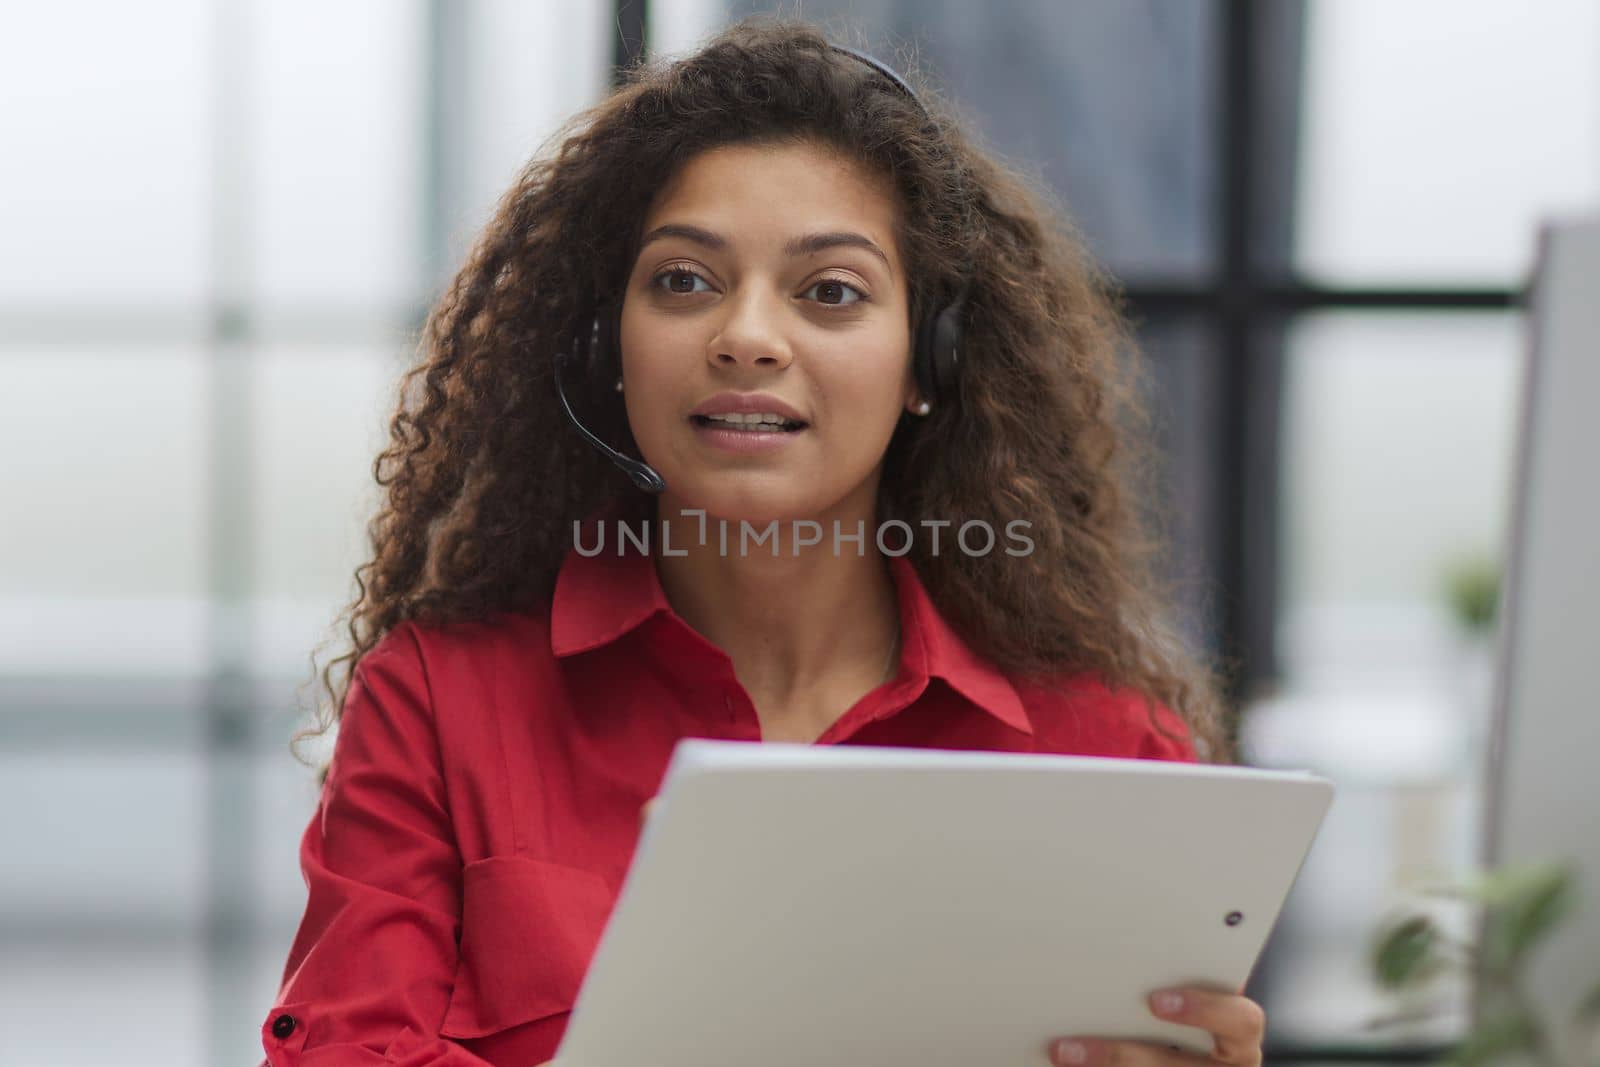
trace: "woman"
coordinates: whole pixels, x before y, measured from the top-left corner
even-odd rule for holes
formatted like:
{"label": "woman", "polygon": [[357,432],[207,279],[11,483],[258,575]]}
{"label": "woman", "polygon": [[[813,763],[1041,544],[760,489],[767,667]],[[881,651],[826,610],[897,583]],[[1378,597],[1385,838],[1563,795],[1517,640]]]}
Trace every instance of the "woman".
{"label": "woman", "polygon": [[[270,1063],[528,1064],[551,1060],[674,742],[686,736],[1226,761],[1214,679],[1165,636],[1124,481],[1130,445],[1117,419],[1138,413],[1122,353],[1127,337],[1099,276],[1055,209],[887,75],[800,23],[758,17],[733,26],[688,60],[649,69],[563,130],[557,151],[525,169],[427,326],[425,363],[409,373],[376,477],[388,490],[348,626],[355,649],[323,670],[341,729],[300,854],[310,898],[262,1036]],[[1217,1061],[1251,1067],[1260,1062],[1261,1010],[1243,996],[1186,989],[1170,1017],[1214,1033]],[[1162,1047],[1086,1038],[1040,1050],[1060,1063],[1170,1064],[1188,1058]],[[650,464],[629,486],[586,433]],[[342,691],[329,678],[339,662],[352,664]]]}

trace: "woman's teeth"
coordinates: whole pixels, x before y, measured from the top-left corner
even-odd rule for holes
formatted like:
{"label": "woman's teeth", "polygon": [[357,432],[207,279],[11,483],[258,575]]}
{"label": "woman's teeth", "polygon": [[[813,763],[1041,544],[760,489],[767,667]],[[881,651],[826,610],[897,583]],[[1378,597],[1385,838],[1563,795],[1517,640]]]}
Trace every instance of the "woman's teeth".
{"label": "woman's teeth", "polygon": [[731,413],[696,417],[706,423],[743,431],[763,433],[788,432],[801,428],[804,424],[785,419],[783,416],[773,413],[741,414]]}

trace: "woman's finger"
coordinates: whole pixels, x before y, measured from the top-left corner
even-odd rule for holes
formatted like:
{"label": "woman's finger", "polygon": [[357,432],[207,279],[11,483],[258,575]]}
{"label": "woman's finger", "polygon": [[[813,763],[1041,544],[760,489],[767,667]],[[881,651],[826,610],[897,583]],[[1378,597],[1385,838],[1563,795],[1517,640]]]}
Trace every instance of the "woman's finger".
{"label": "woman's finger", "polygon": [[[1151,1011],[1163,1019],[1200,1028],[1214,1036],[1213,1059],[1238,1067],[1259,1067],[1266,1023],[1264,1010],[1255,1002],[1241,995],[1189,987],[1162,991],[1150,996]],[[1175,1008],[1165,999],[1174,995],[1179,999]]]}
{"label": "woman's finger", "polygon": [[1175,1047],[1155,1044],[1074,1036],[1055,1040],[1048,1048],[1049,1060],[1060,1067],[1204,1067],[1209,1064],[1215,1067],[1215,1061],[1208,1057],[1184,1051]]}

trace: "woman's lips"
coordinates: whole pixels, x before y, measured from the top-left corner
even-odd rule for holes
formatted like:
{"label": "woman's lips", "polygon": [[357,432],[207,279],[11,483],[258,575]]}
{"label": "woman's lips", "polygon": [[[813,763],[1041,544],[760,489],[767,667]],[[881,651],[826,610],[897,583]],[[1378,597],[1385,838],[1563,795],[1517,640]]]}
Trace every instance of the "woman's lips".
{"label": "woman's lips", "polygon": [[691,425],[698,439],[709,447],[719,450],[739,454],[768,454],[781,449],[809,431],[809,425],[790,431],[772,431],[735,429],[691,417]]}

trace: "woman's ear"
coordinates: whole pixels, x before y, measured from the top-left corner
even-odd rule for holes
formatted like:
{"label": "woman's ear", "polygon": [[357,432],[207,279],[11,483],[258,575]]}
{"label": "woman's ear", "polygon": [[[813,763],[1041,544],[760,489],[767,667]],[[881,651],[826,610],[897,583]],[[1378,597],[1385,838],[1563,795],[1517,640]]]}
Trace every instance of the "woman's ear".
{"label": "woman's ear", "polygon": [[902,400],[902,407],[905,412],[911,412],[922,400],[919,387],[914,373],[908,363],[905,375]]}

